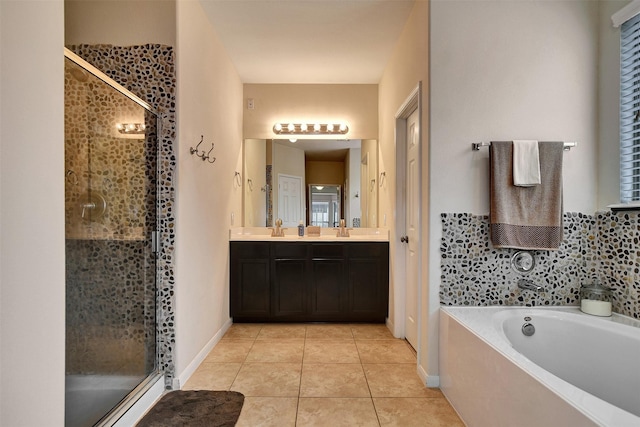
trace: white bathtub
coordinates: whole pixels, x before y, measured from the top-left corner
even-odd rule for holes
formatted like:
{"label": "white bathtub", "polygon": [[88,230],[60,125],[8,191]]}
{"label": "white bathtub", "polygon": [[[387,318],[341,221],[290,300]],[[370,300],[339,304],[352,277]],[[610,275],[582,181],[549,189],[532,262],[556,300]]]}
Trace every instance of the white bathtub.
{"label": "white bathtub", "polygon": [[[640,427],[640,322],[626,317],[615,315],[610,318],[599,318],[581,313],[577,307],[532,308],[510,307],[443,307],[440,311],[440,373],[441,389],[468,426],[507,427],[599,426],[620,427]],[[535,326],[535,333],[529,337],[524,335],[521,328],[525,322]]]}

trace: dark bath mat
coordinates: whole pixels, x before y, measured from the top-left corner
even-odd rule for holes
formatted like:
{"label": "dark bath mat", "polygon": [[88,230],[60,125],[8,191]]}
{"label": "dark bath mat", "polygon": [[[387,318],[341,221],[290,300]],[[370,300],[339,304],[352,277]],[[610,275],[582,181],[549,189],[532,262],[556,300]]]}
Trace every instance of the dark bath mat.
{"label": "dark bath mat", "polygon": [[236,424],[244,402],[244,395],[238,392],[222,391],[212,391],[201,390],[197,391],[173,391],[168,393],[159,400],[142,419],[136,427],[232,427]]}

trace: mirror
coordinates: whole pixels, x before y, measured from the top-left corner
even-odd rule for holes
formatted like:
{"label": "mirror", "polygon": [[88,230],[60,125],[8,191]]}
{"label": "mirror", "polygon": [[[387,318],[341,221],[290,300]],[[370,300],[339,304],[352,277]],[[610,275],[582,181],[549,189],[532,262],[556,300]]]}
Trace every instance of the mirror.
{"label": "mirror", "polygon": [[[283,219],[283,227],[296,227],[301,220],[306,225],[313,225],[317,222],[332,228],[343,217],[349,227],[377,227],[378,178],[377,173],[378,144],[376,140],[298,140],[294,142],[286,140],[245,139],[243,150],[243,197],[244,209],[243,226],[248,227],[271,227],[277,218]],[[314,203],[318,210],[326,208],[326,220],[320,221],[320,212],[314,212]]]}

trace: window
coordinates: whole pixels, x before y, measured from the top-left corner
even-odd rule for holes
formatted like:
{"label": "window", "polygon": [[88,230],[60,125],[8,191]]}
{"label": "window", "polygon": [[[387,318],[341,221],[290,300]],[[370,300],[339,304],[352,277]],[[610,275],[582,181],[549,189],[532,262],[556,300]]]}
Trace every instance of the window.
{"label": "window", "polygon": [[621,84],[620,107],[620,198],[622,203],[636,202],[640,200],[640,15],[636,15],[622,24],[621,29]]}

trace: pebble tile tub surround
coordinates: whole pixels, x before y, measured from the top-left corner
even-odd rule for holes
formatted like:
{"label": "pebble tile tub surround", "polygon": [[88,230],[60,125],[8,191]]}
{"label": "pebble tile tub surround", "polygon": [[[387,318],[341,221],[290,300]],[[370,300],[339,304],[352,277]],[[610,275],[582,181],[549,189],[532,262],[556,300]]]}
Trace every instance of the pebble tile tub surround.
{"label": "pebble tile tub surround", "polygon": [[564,213],[564,239],[558,251],[533,251],[537,265],[527,277],[535,283],[544,287],[546,291],[538,293],[517,288],[517,281],[521,276],[511,268],[510,260],[516,249],[494,249],[489,241],[489,216],[466,213],[442,213],[443,235],[441,245],[441,275],[440,298],[442,305],[488,306],[493,305],[531,306],[550,305],[578,305],[580,285],[596,279],[613,290],[613,311],[636,318],[640,318],[640,212],[625,213],[599,212],[594,215],[571,213]]}

